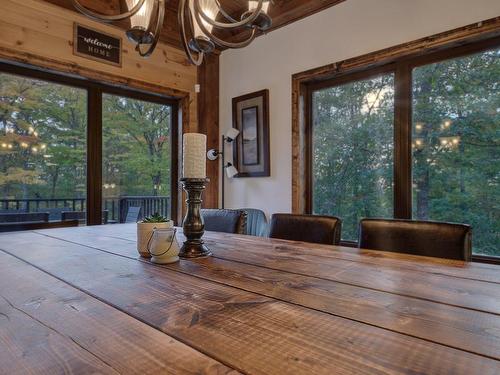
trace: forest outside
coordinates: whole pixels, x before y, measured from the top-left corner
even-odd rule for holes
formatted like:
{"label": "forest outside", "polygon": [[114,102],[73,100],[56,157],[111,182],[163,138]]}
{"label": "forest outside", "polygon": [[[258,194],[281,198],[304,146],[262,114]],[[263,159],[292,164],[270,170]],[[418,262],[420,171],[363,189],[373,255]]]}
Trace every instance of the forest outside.
{"label": "forest outside", "polygon": [[[4,73],[0,73],[0,200],[15,199],[86,199],[86,172],[87,90]],[[110,198],[124,196],[168,196],[170,192],[170,140],[171,106],[104,94],[103,99],[103,198]]]}
{"label": "forest outside", "polygon": [[[496,49],[473,55],[419,67],[413,70],[413,124],[412,147],[413,181],[413,219],[467,223],[473,227],[473,253],[500,257],[500,50]],[[357,240],[358,221],[363,217],[393,217],[394,79],[392,73],[313,92],[313,213],[339,216],[343,221],[343,240]]]}

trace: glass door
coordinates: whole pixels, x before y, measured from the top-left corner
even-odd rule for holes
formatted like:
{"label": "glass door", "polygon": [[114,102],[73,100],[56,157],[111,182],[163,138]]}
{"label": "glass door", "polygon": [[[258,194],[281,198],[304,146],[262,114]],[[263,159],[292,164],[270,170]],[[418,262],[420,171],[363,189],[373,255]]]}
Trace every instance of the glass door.
{"label": "glass door", "polygon": [[105,223],[136,222],[144,217],[157,213],[169,218],[171,213],[172,129],[173,107],[169,105],[135,99],[129,97],[107,94],[103,94],[103,158],[102,162],[103,178],[102,194],[103,198],[103,217]]}

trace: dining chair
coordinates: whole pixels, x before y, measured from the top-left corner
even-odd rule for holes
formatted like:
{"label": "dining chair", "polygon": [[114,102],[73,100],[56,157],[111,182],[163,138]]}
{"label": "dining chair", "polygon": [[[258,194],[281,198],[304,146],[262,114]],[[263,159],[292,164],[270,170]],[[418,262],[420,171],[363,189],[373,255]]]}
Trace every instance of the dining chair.
{"label": "dining chair", "polygon": [[35,210],[38,212],[45,213],[46,211],[49,215],[49,220],[52,221],[57,221],[61,220],[62,211],[63,212],[72,209],[66,206],[67,207],[47,208],[39,208]]}
{"label": "dining chair", "polygon": [[140,206],[129,206],[127,212],[125,220],[125,223],[136,223],[140,220],[141,210],[142,207]]}
{"label": "dining chair", "polygon": [[[86,211],[63,211],[61,214],[61,220],[65,221],[70,220],[77,220],[82,223],[85,223],[86,219]],[[107,224],[108,223],[108,219],[109,211],[107,210],[103,210],[102,213],[102,220],[103,224]]]}
{"label": "dining chair", "polygon": [[394,219],[388,219],[369,218],[360,220],[359,241],[359,248],[406,253],[416,255],[453,259],[468,261],[471,259],[472,249],[472,231],[470,225],[441,222]]}
{"label": "dining chair", "polygon": [[0,223],[0,232],[26,231],[31,230],[50,229],[54,228],[75,227],[79,225],[79,220],[66,220],[68,221],[44,222],[28,222],[18,223],[20,222],[12,223]]}
{"label": "dining chair", "polygon": [[246,234],[249,235],[261,237],[266,237],[268,229],[268,223],[267,218],[265,214],[262,210],[250,208],[242,208],[239,210],[247,212],[247,219]]}
{"label": "dining chair", "polygon": [[210,231],[230,233],[241,234],[246,234],[247,216],[247,212],[242,210],[220,209],[202,209],[201,213],[204,219],[205,226],[205,230]]}
{"label": "dining chair", "polygon": [[279,213],[273,214],[271,220],[269,237],[290,240],[316,243],[337,245],[340,243],[341,221],[339,218],[331,216],[310,215],[290,214]]}
{"label": "dining chair", "polygon": [[12,223],[33,222],[49,222],[49,212],[16,212],[14,213],[4,213],[0,214],[0,223]]}

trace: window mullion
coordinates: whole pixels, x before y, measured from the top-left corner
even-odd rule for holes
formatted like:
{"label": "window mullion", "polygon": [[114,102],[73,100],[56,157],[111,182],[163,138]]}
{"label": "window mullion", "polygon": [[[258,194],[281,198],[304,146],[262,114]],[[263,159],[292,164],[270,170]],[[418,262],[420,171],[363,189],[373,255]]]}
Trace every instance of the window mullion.
{"label": "window mullion", "polygon": [[394,159],[394,217],[402,219],[412,219],[412,186],[411,133],[411,125],[412,121],[411,114],[412,88],[412,71],[410,65],[404,62],[397,64],[395,75],[395,105],[394,138],[395,142]]}
{"label": "window mullion", "polygon": [[87,119],[88,119],[87,134],[87,221],[87,225],[100,225],[102,222],[101,214],[102,216],[102,89],[95,87],[89,87],[88,92]]}

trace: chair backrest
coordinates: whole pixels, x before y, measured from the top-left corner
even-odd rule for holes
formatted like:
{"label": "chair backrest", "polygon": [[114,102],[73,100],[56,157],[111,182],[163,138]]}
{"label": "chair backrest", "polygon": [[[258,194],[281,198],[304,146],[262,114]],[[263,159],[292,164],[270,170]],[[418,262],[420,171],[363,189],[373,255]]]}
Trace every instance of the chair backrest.
{"label": "chair backrest", "polygon": [[242,208],[241,211],[245,211],[247,214],[247,219],[246,234],[254,236],[265,237],[267,236],[268,227],[267,222],[267,218],[265,214],[262,210],[250,208]]}
{"label": "chair backrest", "polygon": [[470,260],[472,251],[471,236],[471,229],[470,225],[439,222],[403,220],[393,219],[363,219],[360,221],[359,242],[359,248],[405,253],[417,255],[463,260],[467,261]]}
{"label": "chair backrest", "polygon": [[37,222],[15,223],[0,223],[0,232],[26,231],[29,230],[49,229],[53,228],[74,227],[79,225],[78,220],[66,220],[68,221],[46,222]]}
{"label": "chair backrest", "polygon": [[290,240],[306,242],[337,245],[340,243],[341,225],[341,219],[331,216],[307,215],[287,214],[280,213],[273,214],[271,220],[269,237]]}
{"label": "chair backrest", "polygon": [[19,213],[4,213],[0,214],[0,223],[12,223],[33,222],[49,222],[49,212],[37,212],[23,213],[17,212]]}
{"label": "chair backrest", "polygon": [[240,210],[218,209],[202,209],[201,213],[204,219],[205,226],[205,230],[209,231],[224,232],[228,233],[245,234],[246,232],[246,226],[247,212]]}
{"label": "chair backrest", "polygon": [[86,211],[63,211],[61,214],[61,219],[64,221],[70,220],[74,220],[85,221],[86,219]]}
{"label": "chair backrest", "polygon": [[141,212],[141,207],[139,206],[129,206],[128,209],[125,221],[125,223],[136,223],[139,221]]}
{"label": "chair backrest", "polygon": [[49,214],[49,220],[56,221],[62,220],[61,219],[62,212],[71,210],[71,208],[67,207],[59,207],[57,208],[39,208],[35,210],[38,212],[48,212]]}
{"label": "chair backrest", "polygon": [[[77,220],[81,222],[85,222],[86,220],[86,211],[65,211],[61,213],[61,218],[63,221],[72,220]],[[103,210],[102,213],[102,219],[104,224],[108,224],[108,217],[109,211],[107,210]]]}

